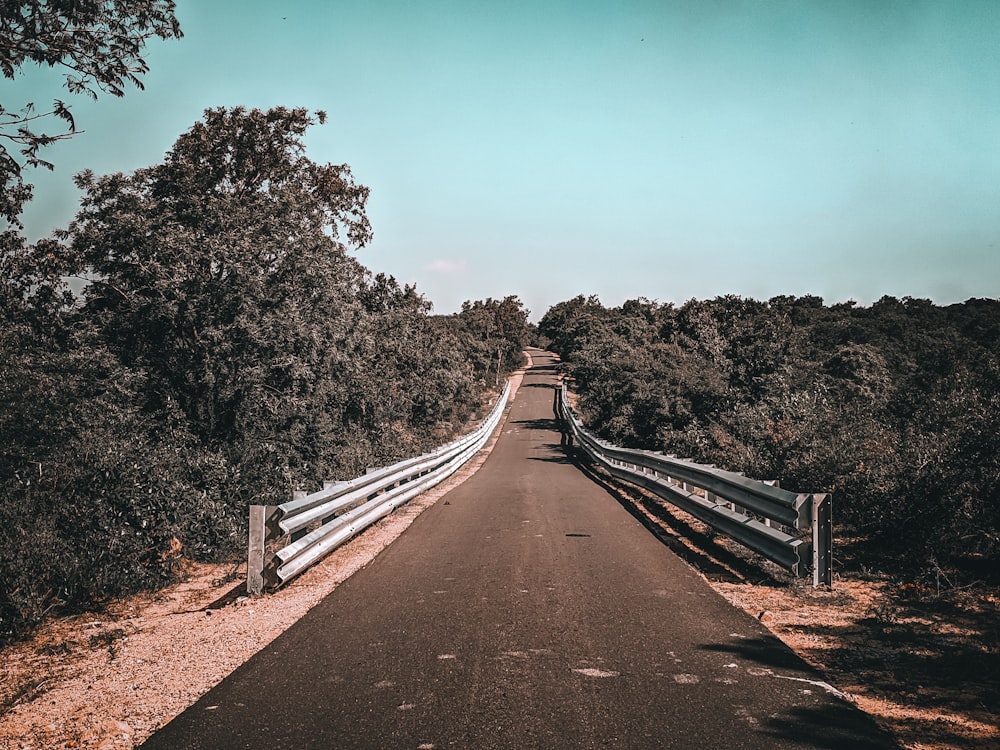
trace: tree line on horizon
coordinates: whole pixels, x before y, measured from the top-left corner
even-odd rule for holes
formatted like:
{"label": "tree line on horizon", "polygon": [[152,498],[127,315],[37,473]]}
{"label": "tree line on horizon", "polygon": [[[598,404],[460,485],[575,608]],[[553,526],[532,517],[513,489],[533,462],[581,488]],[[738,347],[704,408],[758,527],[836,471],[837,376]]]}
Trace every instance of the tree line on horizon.
{"label": "tree line on horizon", "polygon": [[760,479],[779,480],[782,487],[801,492],[833,492],[836,523],[864,537],[872,557],[899,575],[934,574],[957,567],[983,573],[1000,557],[1000,362],[1000,299],[975,299],[942,307],[924,299],[884,297],[867,308],[852,302],[830,305],[813,296],[778,296],[764,302],[730,295],[678,305],[634,298],[617,307],[604,307],[596,297],[579,296],[552,306],[539,322],[539,332],[562,358],[585,422],[605,439],[618,445],[677,454]]}

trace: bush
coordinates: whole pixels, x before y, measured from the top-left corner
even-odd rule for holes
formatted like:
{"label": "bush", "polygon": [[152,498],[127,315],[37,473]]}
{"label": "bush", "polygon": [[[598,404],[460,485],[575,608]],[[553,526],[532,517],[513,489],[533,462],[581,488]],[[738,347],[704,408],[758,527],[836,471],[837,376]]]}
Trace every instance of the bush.
{"label": "bush", "polygon": [[[101,348],[63,350],[36,345],[13,354],[7,338],[9,356],[0,367],[0,433],[5,436],[0,464],[0,641],[37,622],[48,610],[91,606],[113,597],[160,585],[172,578],[183,539],[191,535],[191,511],[201,516],[196,489],[186,482],[190,473],[185,447],[135,406],[143,376],[123,368]],[[226,519],[214,518],[215,536],[227,536]],[[195,543],[189,553],[195,556],[206,551]],[[211,534],[199,529],[202,540]]]}
{"label": "bush", "polygon": [[777,297],[766,303],[725,296],[711,301],[691,301],[678,308],[637,299],[607,310],[595,299],[578,298],[555,306],[542,318],[538,329],[554,343],[575,383],[586,420],[605,438],[622,445],[685,455],[763,479],[776,479],[792,490],[836,493],[836,517],[857,526],[898,563],[916,572],[930,564],[958,563],[968,553],[999,555],[1000,453],[995,431],[1000,395],[1000,301],[978,300],[942,308],[923,300],[885,298],[866,309],[850,303],[825,307],[818,298]]}

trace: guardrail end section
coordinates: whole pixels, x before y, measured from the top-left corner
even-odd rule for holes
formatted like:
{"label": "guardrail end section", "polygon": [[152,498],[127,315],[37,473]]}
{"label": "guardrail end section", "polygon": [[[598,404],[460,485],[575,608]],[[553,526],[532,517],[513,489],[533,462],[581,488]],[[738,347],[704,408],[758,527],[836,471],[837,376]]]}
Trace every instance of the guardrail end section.
{"label": "guardrail end section", "polygon": [[799,530],[807,530],[812,528],[814,516],[814,506],[813,499],[816,495],[808,493],[798,493],[794,502],[794,509],[797,514],[795,528]]}
{"label": "guardrail end section", "polygon": [[815,588],[821,585],[832,586],[833,567],[832,562],[833,527],[832,518],[832,495],[827,493],[812,494],[812,537],[813,559],[813,584]]}
{"label": "guardrail end section", "polygon": [[247,589],[248,594],[256,595],[263,592],[265,586],[273,586],[277,580],[269,580],[272,576],[267,575],[265,560],[267,542],[281,536],[281,531],[278,525],[279,510],[277,505],[251,505],[249,522]]}
{"label": "guardrail end section", "polygon": [[810,541],[804,539],[793,545],[795,560],[790,570],[795,577],[800,578],[808,577],[813,558],[813,547]]}

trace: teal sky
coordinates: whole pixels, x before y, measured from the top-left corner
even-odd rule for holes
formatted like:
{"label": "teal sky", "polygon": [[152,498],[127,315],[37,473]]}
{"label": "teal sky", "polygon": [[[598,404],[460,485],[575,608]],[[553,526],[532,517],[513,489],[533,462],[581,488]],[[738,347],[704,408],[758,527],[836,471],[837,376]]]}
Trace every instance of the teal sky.
{"label": "teal sky", "polygon": [[123,100],[71,98],[52,73],[34,72],[15,82],[0,83],[5,104],[68,98],[84,134],[47,149],[57,171],[32,174],[37,195],[25,218],[33,239],[68,223],[79,202],[71,174],[88,167],[100,174],[154,165],[207,107],[298,105],[328,111],[331,120],[309,133],[307,154],[317,162],[346,163],[372,191],[369,210],[376,240],[358,256],[367,267],[416,284],[442,314],[456,310],[463,300],[518,294],[537,318],[552,304],[584,292],[613,305],[635,296],[675,302],[730,293],[765,299],[778,294],[818,294],[831,303],[851,299],[867,304],[886,294],[930,298],[941,304],[1000,294],[1000,2],[851,0],[485,2],[433,0],[387,2],[179,0],[177,13],[186,38],[149,45],[146,91],[130,90]]}

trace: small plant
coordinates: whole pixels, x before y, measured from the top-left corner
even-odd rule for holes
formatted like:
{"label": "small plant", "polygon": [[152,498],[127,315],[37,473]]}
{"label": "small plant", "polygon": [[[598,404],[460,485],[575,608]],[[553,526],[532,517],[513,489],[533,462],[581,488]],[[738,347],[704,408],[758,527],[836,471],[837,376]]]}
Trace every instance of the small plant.
{"label": "small plant", "polygon": [[117,658],[117,650],[116,645],[118,641],[124,640],[127,636],[126,632],[120,628],[114,628],[91,635],[89,640],[89,644],[92,648],[106,646],[111,659]]}

